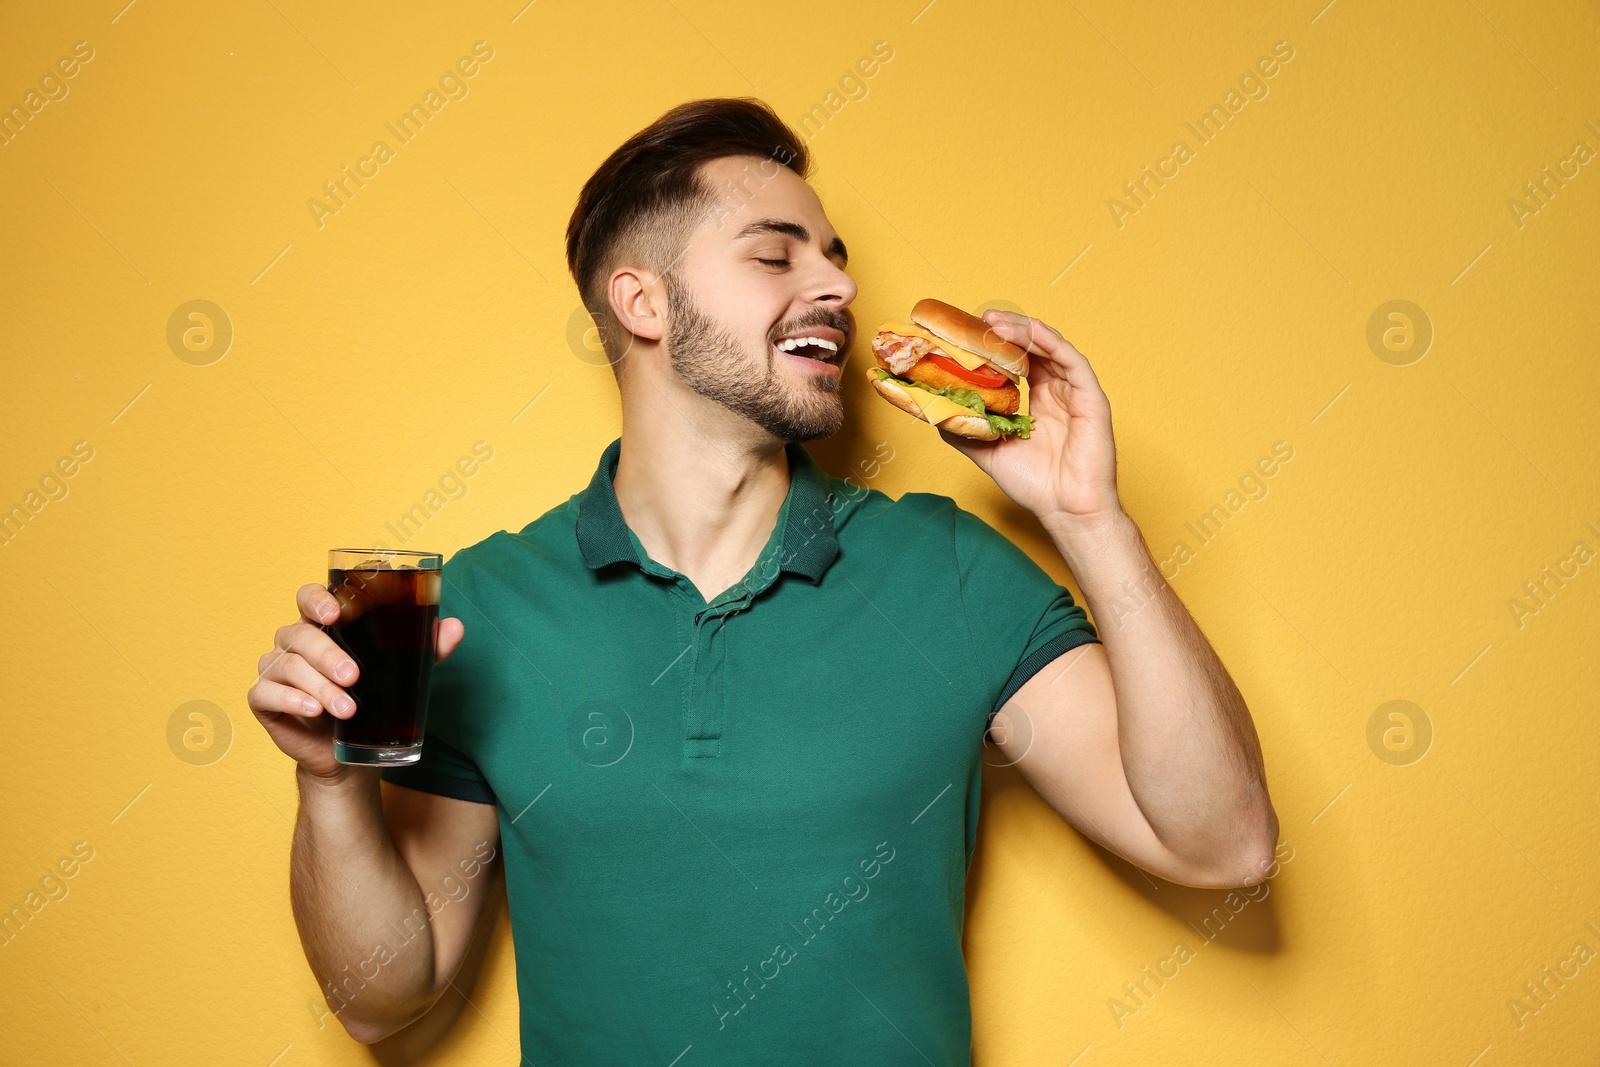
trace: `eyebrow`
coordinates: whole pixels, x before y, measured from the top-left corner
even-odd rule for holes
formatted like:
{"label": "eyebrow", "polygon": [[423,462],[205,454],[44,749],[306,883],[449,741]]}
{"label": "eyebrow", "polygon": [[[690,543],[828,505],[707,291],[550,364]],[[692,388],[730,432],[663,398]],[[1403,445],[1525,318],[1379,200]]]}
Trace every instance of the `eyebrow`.
{"label": "eyebrow", "polygon": [[[806,243],[811,239],[810,231],[801,224],[786,220],[774,218],[767,218],[750,223],[740,231],[734,240],[741,240],[765,234],[777,234],[787,236]],[[848,263],[848,254],[845,243],[836,235],[824,251],[827,256],[838,255],[843,262]]]}

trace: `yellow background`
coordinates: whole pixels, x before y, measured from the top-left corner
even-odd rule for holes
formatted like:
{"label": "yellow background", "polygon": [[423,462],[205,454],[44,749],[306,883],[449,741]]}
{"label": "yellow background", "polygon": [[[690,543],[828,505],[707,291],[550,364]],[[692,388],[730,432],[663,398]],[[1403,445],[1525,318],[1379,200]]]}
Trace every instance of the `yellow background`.
{"label": "yellow background", "polygon": [[[375,541],[480,440],[494,454],[411,543],[446,552],[525,523],[581,488],[620,423],[611,375],[568,331],[578,301],[562,262],[562,233],[579,186],[608,151],[671,104],[702,95],[758,94],[796,125],[814,106],[815,185],[851,250],[864,328],[934,294],[969,308],[1004,299],[1058,326],[1091,358],[1114,406],[1123,499],[1159,560],[1281,440],[1294,455],[1172,579],[1253,708],[1290,859],[1213,942],[1198,931],[1227,895],[1157,883],[1079,837],[1010,770],[991,771],[968,928],[977,1062],[988,1064],[1559,1064],[1594,1062],[1600,1045],[1600,965],[1592,960],[1521,1024],[1509,1002],[1583,943],[1600,951],[1595,680],[1600,564],[1591,561],[1520,625],[1508,603],[1582,541],[1597,551],[1597,160],[1520,223],[1508,202],[1581,141],[1600,151],[1599,19],[1592,5],[1342,0],[1195,8],[1145,3],[810,3],[786,8],[704,0],[406,5],[108,3],[12,6],[0,19],[0,101],[9,109],[83,39],[95,55],[0,153],[5,239],[0,300],[6,379],[0,508],[19,504],[80,440],[94,455],[0,550],[7,736],[0,909],[18,907],[80,840],[94,855],[0,952],[8,1064],[363,1064],[371,1056],[323,1012],[286,904],[293,777],[243,704],[256,661],[333,545]],[[1067,579],[1037,526],[931,431],[879,402],[849,373],[849,428],[813,452],[841,477],[887,440],[896,456],[868,483],[887,492],[948,491]],[[518,1007],[503,917],[459,1021],[427,1063],[513,1063]],[[192,299],[216,303],[235,331],[224,357],[199,367],[168,347],[167,320]],[[1431,348],[1405,367],[1368,347],[1367,320],[1388,300],[1411,300],[1433,325]],[[409,145],[385,130],[481,39],[494,55]],[[1185,131],[1282,40],[1294,55],[1206,146]],[[1368,719],[1390,699],[1418,705],[1434,735],[1425,756],[1368,745]],[[320,229],[306,203],[382,138],[396,155]],[[233,734],[221,759],[168,740],[173,713],[194,700],[215,703]],[[1195,158],[1119,227],[1108,202],[1183,137]],[[1119,1025],[1110,1002],[1182,942],[1195,956]],[[879,40],[893,59],[830,98]]]}

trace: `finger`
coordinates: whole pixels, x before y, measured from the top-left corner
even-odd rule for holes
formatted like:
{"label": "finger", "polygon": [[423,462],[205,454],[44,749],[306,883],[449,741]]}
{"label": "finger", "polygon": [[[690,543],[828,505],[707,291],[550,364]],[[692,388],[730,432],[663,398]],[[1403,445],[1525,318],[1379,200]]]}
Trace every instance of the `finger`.
{"label": "finger", "polygon": [[994,443],[979,440],[952,433],[941,427],[936,427],[937,431],[947,444],[964,454],[977,465],[980,469],[984,469],[984,464],[979,458],[979,453],[988,449]]}
{"label": "finger", "polygon": [[[1055,329],[1035,317],[1018,323],[1019,316],[1009,316],[995,323],[995,328],[1004,337],[1034,353],[1042,355],[1048,362],[1046,366],[1055,376],[1062,377],[1084,398],[1092,398],[1101,405],[1106,403],[1104,393],[1088,360],[1076,347]],[[1035,384],[1031,370],[1029,377],[1030,388]]]}
{"label": "finger", "polygon": [[311,623],[301,622],[281,628],[277,634],[276,645],[285,651],[297,653],[327,678],[340,685],[348,686],[357,679],[359,672],[356,664],[328,633]]}
{"label": "finger", "polygon": [[321,713],[321,706],[303,692],[291,686],[263,678],[258,680],[247,692],[247,705],[258,714],[287,714],[299,717],[313,717]]}
{"label": "finger", "polygon": [[315,583],[308,583],[297,590],[296,600],[301,617],[308,621],[325,625],[337,621],[339,614],[339,607],[336,598],[324,587]]}
{"label": "finger", "polygon": [[356,711],[354,702],[344,690],[332,682],[299,654],[288,652],[274,663],[265,677],[292,687],[315,702],[319,708],[327,710],[338,718],[347,718]]}
{"label": "finger", "polygon": [[1032,320],[1025,316],[993,309],[984,315],[991,325],[985,336],[986,343],[991,336],[1000,341],[1020,347],[1028,354],[1026,376],[1031,388],[1050,380],[1067,378],[1067,366],[1056,356],[1056,338],[1046,334],[1042,341],[1034,337],[1031,330]]}
{"label": "finger", "polygon": [[992,336],[1007,343],[1014,344],[1029,352],[1025,377],[1031,390],[1040,394],[1047,383],[1058,380],[1069,381],[1066,367],[1042,348],[1032,337],[1029,317],[997,309],[991,309],[983,314],[990,327],[985,339]]}
{"label": "finger", "polygon": [[1002,332],[1000,328],[1008,323],[1016,324],[1018,318],[1000,309],[991,309],[983,313],[982,317],[988,327],[981,340],[985,352],[992,352],[1002,348],[1011,341],[1011,334]]}
{"label": "finger", "polygon": [[436,662],[442,661],[452,654],[464,636],[464,625],[459,618],[450,617],[438,620],[436,628]]}
{"label": "finger", "polygon": [[[987,314],[996,316],[990,320],[992,328],[1001,338],[1025,349],[1030,355],[1052,357],[1061,346],[1071,347],[1059,333],[1041,323],[1036,319],[996,309]],[[1043,328],[1037,333],[1034,329],[1035,324]]]}

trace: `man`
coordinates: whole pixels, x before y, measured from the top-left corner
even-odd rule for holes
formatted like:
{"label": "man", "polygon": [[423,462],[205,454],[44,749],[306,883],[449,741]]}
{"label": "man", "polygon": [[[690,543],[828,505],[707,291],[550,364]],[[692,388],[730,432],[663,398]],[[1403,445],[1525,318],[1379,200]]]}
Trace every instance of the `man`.
{"label": "man", "polygon": [[1043,797],[1084,834],[1154,874],[1191,886],[1247,886],[1265,878],[1278,836],[1252,720],[1235,685],[1155,565],[1117,496],[1110,408],[1085,357],[1038,319],[991,311],[992,329],[1030,351],[1032,436],[989,443],[946,437],[1043,524],[1105,630],[1021,550],[945,496],[910,492],[898,499],[822,472],[798,442],[830,436],[845,423],[841,369],[856,332],[845,248],[807,182],[807,148],[762,103],[719,98],[676,107],[615,151],[584,187],[568,230],[568,263],[602,334],[621,388],[623,427],[586,488],[516,533],[498,532],[447,561],[428,731],[420,763],[378,772],[333,761],[328,716],[348,716],[354,667],[320,629],[338,610],[322,586],[299,589],[300,622],[280,629],[248,700],[278,746],[297,761],[300,806],[292,859],[292,902],[308,959],[339,1019],[357,1040],[372,1042],[419,1018],[446,988],[468,948],[495,864],[503,859],[516,955],[524,1059],[541,1064],[970,1063],[970,1007],[961,950],[965,876],[975,842],[985,727]]}

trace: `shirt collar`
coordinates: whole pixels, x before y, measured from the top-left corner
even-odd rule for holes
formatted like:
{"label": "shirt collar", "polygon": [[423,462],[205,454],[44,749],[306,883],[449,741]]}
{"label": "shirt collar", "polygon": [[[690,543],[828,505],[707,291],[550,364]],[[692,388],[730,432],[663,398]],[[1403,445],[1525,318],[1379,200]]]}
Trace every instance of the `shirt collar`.
{"label": "shirt collar", "polygon": [[[785,518],[780,555],[780,570],[801,574],[817,582],[840,551],[833,523],[835,494],[825,473],[799,443],[790,442],[785,448],[791,466],[791,481],[782,512]],[[589,485],[579,496],[576,535],[585,564],[594,570],[623,560],[640,565],[614,493],[613,480],[620,455],[621,437],[607,445]]]}

